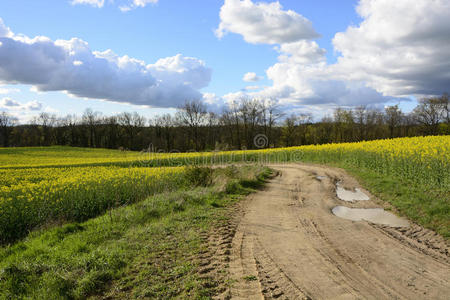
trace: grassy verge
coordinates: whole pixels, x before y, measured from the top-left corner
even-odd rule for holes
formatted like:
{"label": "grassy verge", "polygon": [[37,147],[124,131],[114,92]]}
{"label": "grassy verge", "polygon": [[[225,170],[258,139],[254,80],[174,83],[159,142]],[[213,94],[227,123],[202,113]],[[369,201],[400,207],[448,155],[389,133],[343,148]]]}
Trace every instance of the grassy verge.
{"label": "grassy verge", "polygon": [[270,169],[259,167],[229,167],[222,169],[193,169],[189,171],[192,179],[191,185],[196,187],[156,195],[129,206],[112,209],[105,214],[82,223],[71,223],[64,226],[30,234],[26,239],[13,245],[0,248],[0,298],[13,299],[23,298],[38,299],[82,299],[109,296],[115,298],[207,298],[216,293],[215,284],[198,276],[196,262],[193,258],[203,250],[204,242],[200,236],[206,232],[219,220],[224,218],[225,208],[263,183],[264,178],[270,174]]}
{"label": "grassy verge", "polygon": [[425,227],[433,230],[443,236],[446,240],[450,240],[450,199],[448,193],[448,188],[439,189],[435,187],[431,187],[425,184],[419,184],[402,179],[395,176],[384,174],[380,174],[374,171],[363,168],[359,168],[346,164],[341,163],[339,164],[329,164],[347,170],[350,174],[359,179],[360,183],[382,200],[386,201],[396,208],[400,214],[406,217],[412,221]]}

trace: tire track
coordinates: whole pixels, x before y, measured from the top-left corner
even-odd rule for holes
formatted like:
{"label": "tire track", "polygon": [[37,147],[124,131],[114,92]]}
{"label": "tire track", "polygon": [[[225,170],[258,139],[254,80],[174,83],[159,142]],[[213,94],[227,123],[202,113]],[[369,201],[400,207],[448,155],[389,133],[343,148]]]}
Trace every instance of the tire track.
{"label": "tire track", "polygon": [[[361,222],[354,222],[338,218],[331,213],[331,208],[343,203],[336,198],[334,183],[339,179],[347,186],[358,187],[358,183],[344,172],[338,169],[312,165],[283,165],[273,167],[281,172],[278,177],[271,179],[265,189],[252,195],[243,203],[235,217],[236,229],[231,243],[229,277],[233,280],[229,294],[232,299],[358,299],[364,298],[379,299],[402,299],[423,298],[446,299],[450,292],[450,268],[448,260],[448,244],[433,232],[412,224],[410,229],[394,228]],[[354,204],[359,207],[377,206],[373,199],[361,204]],[[318,175],[327,177],[323,180],[316,179]]]}

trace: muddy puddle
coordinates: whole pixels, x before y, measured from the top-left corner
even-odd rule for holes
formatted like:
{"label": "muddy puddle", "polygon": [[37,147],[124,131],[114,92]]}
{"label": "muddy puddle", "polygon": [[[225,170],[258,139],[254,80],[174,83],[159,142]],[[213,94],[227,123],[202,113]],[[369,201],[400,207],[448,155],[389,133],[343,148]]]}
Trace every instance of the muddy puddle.
{"label": "muddy puddle", "polygon": [[355,191],[349,190],[346,189],[341,186],[339,182],[338,182],[336,186],[336,191],[337,197],[341,200],[349,202],[358,201],[365,201],[370,200],[370,197],[363,192],[358,188],[355,188]]}
{"label": "muddy puddle", "polygon": [[332,209],[333,214],[339,217],[350,220],[355,221],[361,221],[363,220],[378,224],[386,225],[394,227],[408,227],[409,225],[408,221],[382,209],[383,208],[350,208],[342,206],[337,206]]}

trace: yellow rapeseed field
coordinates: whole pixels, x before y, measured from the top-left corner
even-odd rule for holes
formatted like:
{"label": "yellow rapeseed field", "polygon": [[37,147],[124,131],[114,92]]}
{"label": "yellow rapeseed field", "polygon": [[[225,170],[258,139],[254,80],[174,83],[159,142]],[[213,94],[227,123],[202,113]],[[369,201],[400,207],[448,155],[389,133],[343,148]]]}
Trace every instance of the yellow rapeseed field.
{"label": "yellow rapeseed field", "polygon": [[182,184],[185,165],[224,164],[237,162],[260,163],[311,162],[366,169],[380,174],[391,175],[404,183],[417,184],[425,186],[442,194],[450,193],[450,136],[430,136],[381,140],[353,143],[331,144],[257,150],[195,153],[156,153],[147,151],[137,152],[97,149],[72,148],[68,147],[0,148],[0,242],[10,240],[17,236],[23,236],[27,231],[51,220],[84,220],[103,212],[110,207],[135,202],[153,193],[178,187]]}
{"label": "yellow rapeseed field", "polygon": [[28,230],[50,221],[81,221],[97,215],[110,208],[135,202],[155,193],[178,188],[183,184],[184,167],[166,168],[128,167],[109,166],[111,167],[90,167],[38,168],[0,169],[0,177],[2,181],[0,188],[0,241],[7,241],[26,234]]}

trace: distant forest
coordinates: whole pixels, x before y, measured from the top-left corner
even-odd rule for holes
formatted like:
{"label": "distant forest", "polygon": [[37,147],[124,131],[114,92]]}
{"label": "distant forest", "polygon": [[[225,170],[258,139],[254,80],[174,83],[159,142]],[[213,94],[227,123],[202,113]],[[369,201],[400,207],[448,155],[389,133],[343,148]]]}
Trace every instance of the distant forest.
{"label": "distant forest", "polygon": [[324,118],[319,122],[313,122],[311,114],[299,114],[287,115],[282,113],[277,106],[270,102],[246,98],[219,114],[209,112],[203,103],[196,101],[188,101],[173,115],[167,114],[148,119],[137,113],[123,113],[113,116],[103,116],[98,112],[87,109],[82,116],[69,115],[65,117],[59,117],[45,112],[36,117],[27,125],[18,125],[16,119],[5,112],[0,114],[0,144],[4,147],[67,145],[71,146],[134,150],[146,149],[151,145],[157,151],[191,151],[245,149],[255,149],[254,137],[259,134],[264,134],[267,138],[264,144],[258,146],[275,147],[346,142],[425,135],[450,135],[450,107],[448,94],[439,97],[423,98],[411,113],[403,113],[397,105],[385,107],[383,111],[370,109],[363,106],[351,109],[337,108],[332,115]]}

